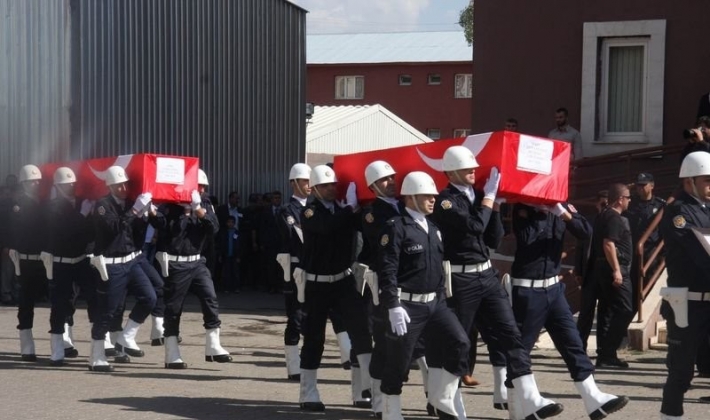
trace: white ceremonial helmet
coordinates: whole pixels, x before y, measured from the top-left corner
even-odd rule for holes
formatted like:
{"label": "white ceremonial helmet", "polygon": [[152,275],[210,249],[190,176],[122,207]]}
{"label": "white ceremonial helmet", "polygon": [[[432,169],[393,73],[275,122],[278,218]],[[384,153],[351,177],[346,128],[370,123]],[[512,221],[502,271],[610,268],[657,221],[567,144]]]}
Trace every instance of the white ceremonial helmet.
{"label": "white ceremonial helmet", "polygon": [[296,163],[291,167],[289,175],[289,180],[306,179],[310,179],[311,174],[312,172],[311,167],[304,163]]}
{"label": "white ceremonial helmet", "polygon": [[53,175],[53,179],[54,185],[66,184],[75,183],[77,182],[75,174],[71,168],[67,167],[60,167],[55,170]]}
{"label": "white ceremonial helmet", "polygon": [[198,185],[202,185],[209,186],[209,182],[208,178],[206,174],[202,169],[198,169]]}
{"label": "white ceremonial helmet", "polygon": [[375,182],[380,179],[396,174],[395,170],[387,162],[380,160],[371,162],[366,168],[365,171],[365,176],[367,185],[370,186]]}
{"label": "white ceremonial helmet", "polygon": [[427,194],[439,195],[434,181],[430,175],[424,172],[416,171],[406,175],[402,183],[401,195],[413,195]]}
{"label": "white ceremonial helmet", "polygon": [[41,172],[37,166],[30,164],[23,166],[20,170],[18,178],[19,183],[20,182],[37,180],[41,180],[42,178]]}
{"label": "white ceremonial helmet", "polygon": [[327,165],[318,165],[312,169],[310,176],[310,186],[313,187],[323,184],[333,183],[337,182],[334,170]]}
{"label": "white ceremonial helmet", "polygon": [[470,169],[479,167],[479,165],[470,149],[463,146],[451,146],[445,152],[443,158],[443,171],[455,171],[465,169]]}
{"label": "white ceremonial helmet", "polygon": [[105,182],[107,186],[123,183],[128,181],[128,178],[123,167],[117,166],[112,166],[107,169],[106,175]]}
{"label": "white ceremonial helmet", "polygon": [[703,151],[699,151],[688,154],[683,160],[679,172],[679,178],[686,178],[710,175],[710,153]]}

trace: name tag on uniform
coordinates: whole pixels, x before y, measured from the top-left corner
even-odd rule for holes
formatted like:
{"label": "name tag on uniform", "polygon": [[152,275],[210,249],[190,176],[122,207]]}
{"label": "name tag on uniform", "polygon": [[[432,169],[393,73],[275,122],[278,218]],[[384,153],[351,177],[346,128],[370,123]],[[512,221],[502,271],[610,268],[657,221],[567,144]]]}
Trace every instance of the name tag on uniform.
{"label": "name tag on uniform", "polygon": [[420,244],[413,244],[415,245],[410,245],[405,247],[405,252],[409,254],[418,253],[422,252],[423,250],[423,246]]}

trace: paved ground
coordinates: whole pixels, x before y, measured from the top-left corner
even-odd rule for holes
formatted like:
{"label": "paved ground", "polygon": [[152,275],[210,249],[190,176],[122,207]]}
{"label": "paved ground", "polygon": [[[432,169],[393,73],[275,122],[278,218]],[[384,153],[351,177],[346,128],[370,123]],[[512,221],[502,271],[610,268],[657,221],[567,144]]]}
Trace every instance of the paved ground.
{"label": "paved ground", "polygon": [[[282,352],[282,335],[286,320],[281,313],[282,299],[278,296],[251,292],[221,297],[223,327],[222,344],[233,353],[235,362],[224,365],[203,362],[204,333],[196,300],[188,301],[188,311],[183,318],[182,356],[190,366],[186,371],[168,371],[163,368],[163,348],[149,346],[149,327],[142,327],[138,339],[148,355],[129,365],[118,365],[115,374],[90,373],[86,367],[86,356],[89,350],[88,325],[84,311],[78,313],[75,332],[80,356],[59,369],[48,366],[49,344],[47,307],[37,308],[35,334],[39,363],[25,363],[20,360],[14,308],[0,307],[0,420],[71,419],[77,420],[102,419],[130,420],[157,419],[234,420],[285,419],[366,419],[370,413],[350,406],[349,373],[341,369],[334,337],[331,330],[319,384],[322,399],[327,406],[326,413],[303,413],[297,409],[298,384],[286,381]],[[628,395],[632,400],[627,409],[612,418],[625,419],[658,418],[662,385],[665,379],[664,356],[663,352],[650,352],[625,355],[632,365],[628,371],[603,371],[596,374],[600,387],[609,392]],[[582,404],[558,354],[552,349],[535,350],[533,362],[538,384],[545,395],[566,405],[560,419],[586,419]],[[466,388],[464,392],[470,419],[506,419],[505,413],[491,409],[491,369],[485,364],[486,354],[482,349],[476,375],[484,384],[476,388]],[[413,372],[402,396],[406,419],[426,419],[420,374]],[[710,419],[710,405],[698,399],[710,395],[710,379],[698,379],[687,394],[686,419]]]}

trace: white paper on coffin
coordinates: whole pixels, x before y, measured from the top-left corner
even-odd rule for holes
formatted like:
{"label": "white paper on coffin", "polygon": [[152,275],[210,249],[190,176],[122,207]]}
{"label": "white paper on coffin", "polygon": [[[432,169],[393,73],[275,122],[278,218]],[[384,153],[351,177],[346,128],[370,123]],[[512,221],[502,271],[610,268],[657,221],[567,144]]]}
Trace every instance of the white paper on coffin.
{"label": "white paper on coffin", "polygon": [[520,135],[519,147],[518,147],[517,170],[547,175],[550,175],[552,171],[552,164],[554,149],[554,143],[551,141],[534,138],[524,135]]}
{"label": "white paper on coffin", "polygon": [[185,161],[181,159],[162,157],[158,157],[156,160],[156,182],[158,183],[182,185],[184,184],[185,176]]}

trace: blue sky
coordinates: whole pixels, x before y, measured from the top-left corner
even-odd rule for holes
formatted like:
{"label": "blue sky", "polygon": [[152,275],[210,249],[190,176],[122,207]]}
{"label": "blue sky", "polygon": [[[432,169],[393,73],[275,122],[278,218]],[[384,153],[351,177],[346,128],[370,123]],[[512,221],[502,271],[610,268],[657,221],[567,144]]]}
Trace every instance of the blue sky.
{"label": "blue sky", "polygon": [[457,23],[459,12],[468,4],[470,0],[289,0],[310,12],[307,17],[307,30],[309,34],[328,33],[400,32],[413,31],[449,31],[462,30]]}

